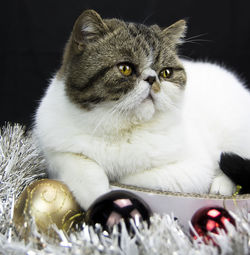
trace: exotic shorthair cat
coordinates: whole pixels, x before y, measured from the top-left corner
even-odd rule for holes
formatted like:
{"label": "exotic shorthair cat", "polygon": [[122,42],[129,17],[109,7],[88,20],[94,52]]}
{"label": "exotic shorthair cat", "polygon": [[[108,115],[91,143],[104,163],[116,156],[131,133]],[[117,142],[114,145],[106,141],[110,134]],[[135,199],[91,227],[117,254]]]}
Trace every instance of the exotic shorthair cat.
{"label": "exotic shorthair cat", "polygon": [[154,189],[177,192],[200,193],[216,193],[230,196],[235,191],[235,184],[224,172],[232,167],[235,175],[241,174],[234,162],[243,164],[250,156],[250,93],[234,75],[219,66],[206,63],[181,60],[177,54],[177,47],[184,35],[186,28],[186,22],[181,20],[164,29],[156,25],[148,26],[132,23],[127,23],[117,19],[103,19],[92,9],[83,12],[74,24],[73,30],[65,49],[62,66],[52,80],[44,96],[36,113],[34,131],[40,146],[47,160],[50,177],[60,180],[67,184],[83,208],[87,209],[92,202],[102,194],[109,191],[109,182],[112,181]]}

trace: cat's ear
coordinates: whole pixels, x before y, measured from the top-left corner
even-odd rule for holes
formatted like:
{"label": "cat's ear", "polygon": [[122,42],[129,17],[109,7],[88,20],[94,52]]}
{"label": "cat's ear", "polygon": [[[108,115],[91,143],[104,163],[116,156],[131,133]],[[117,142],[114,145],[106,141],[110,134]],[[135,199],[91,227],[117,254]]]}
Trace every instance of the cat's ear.
{"label": "cat's ear", "polygon": [[183,40],[182,40],[185,36],[185,35],[187,28],[186,21],[184,20],[180,20],[178,21],[166,28],[162,30],[162,36],[166,38],[170,43],[172,45],[175,47],[177,45],[183,43]]}
{"label": "cat's ear", "polygon": [[93,10],[86,10],[79,16],[74,25],[73,30],[73,39],[76,44],[77,44],[80,50],[83,46],[85,42],[89,42],[90,41],[95,40],[100,37],[107,33],[109,29],[98,13]]}

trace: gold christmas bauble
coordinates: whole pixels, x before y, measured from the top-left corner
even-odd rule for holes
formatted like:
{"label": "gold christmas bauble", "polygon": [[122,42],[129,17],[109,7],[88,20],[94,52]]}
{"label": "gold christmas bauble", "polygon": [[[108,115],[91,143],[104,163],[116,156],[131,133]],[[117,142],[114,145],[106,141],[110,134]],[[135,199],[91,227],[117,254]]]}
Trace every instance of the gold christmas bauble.
{"label": "gold christmas bauble", "polygon": [[[54,235],[55,233],[51,227],[54,223],[58,229],[62,229],[67,233],[72,227],[74,225],[82,220],[84,212],[76,201],[72,194],[66,185],[59,181],[54,180],[50,179],[43,179],[34,182],[27,187],[21,194],[18,199],[15,205],[14,211],[14,215],[13,219],[16,226],[18,230],[23,231],[24,226],[27,222],[33,218],[36,224],[38,231],[50,235]],[[27,236],[27,228],[25,232]]]}

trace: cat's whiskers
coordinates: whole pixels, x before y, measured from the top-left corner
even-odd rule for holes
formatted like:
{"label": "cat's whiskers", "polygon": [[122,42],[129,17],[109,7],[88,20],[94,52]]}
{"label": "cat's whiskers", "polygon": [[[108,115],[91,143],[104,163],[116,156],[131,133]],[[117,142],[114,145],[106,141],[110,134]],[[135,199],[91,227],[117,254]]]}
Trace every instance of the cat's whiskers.
{"label": "cat's whiskers", "polygon": [[171,111],[175,111],[180,109],[179,105],[171,100],[168,99],[170,98],[164,97],[162,98],[161,99],[161,104],[163,104],[164,105],[163,109],[165,112],[167,108],[168,109]]}
{"label": "cat's whiskers", "polygon": [[104,122],[109,121],[110,121],[110,118],[114,115],[115,111],[115,106],[116,106],[115,104],[112,108],[105,113],[95,127],[91,135],[92,136],[94,136],[99,128],[101,126],[103,126],[107,124]]}
{"label": "cat's whiskers", "polygon": [[115,133],[116,135],[119,134],[119,131],[121,127],[119,126],[121,125],[120,116],[124,115],[122,111],[121,112],[118,106],[118,104],[115,104],[111,113],[113,116],[116,115],[116,118],[114,118],[116,122],[115,125],[116,131]]}
{"label": "cat's whiskers", "polygon": [[108,130],[107,126],[110,126],[110,121],[112,118],[112,134],[117,135],[115,134],[119,134],[119,129],[120,131],[121,125],[120,116],[123,115],[124,117],[125,113],[125,110],[127,110],[122,108],[119,103],[116,103],[115,105],[104,114],[95,127],[91,135],[93,137],[101,126],[102,130],[106,130],[108,134],[110,130]]}
{"label": "cat's whiskers", "polygon": [[191,61],[194,59],[190,57],[185,55],[179,54],[179,57],[184,60],[191,60]]}
{"label": "cat's whiskers", "polygon": [[195,35],[197,36],[192,36],[188,38],[183,39],[184,44],[185,43],[189,43],[198,44],[201,42],[213,42],[210,40],[205,39],[201,39],[199,38],[208,34],[206,33],[202,33],[204,34]]}

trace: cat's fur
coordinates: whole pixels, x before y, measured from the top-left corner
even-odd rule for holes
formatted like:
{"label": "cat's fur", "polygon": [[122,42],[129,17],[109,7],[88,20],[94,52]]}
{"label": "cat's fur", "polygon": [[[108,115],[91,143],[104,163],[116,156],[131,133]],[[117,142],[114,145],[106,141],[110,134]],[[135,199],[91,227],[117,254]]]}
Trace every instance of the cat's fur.
{"label": "cat's fur", "polygon": [[[76,22],[66,47],[62,66],[51,82],[41,102],[36,114],[34,131],[49,164],[48,170],[51,177],[61,180],[68,185],[81,205],[85,209],[99,196],[109,190],[109,182],[113,181],[156,189],[181,192],[232,194],[234,190],[234,184],[219,168],[220,153],[229,151],[250,159],[250,94],[237,78],[230,72],[219,66],[200,62],[181,61],[177,55],[177,47],[187,28],[182,20],[163,30],[156,25],[148,27],[139,24],[129,23],[114,19],[104,20],[94,11],[88,10],[81,15]],[[133,65],[133,75],[126,77],[120,73],[118,68],[119,63],[128,63]],[[172,68],[174,74],[168,79],[161,78],[159,74],[166,67]],[[154,77],[155,81],[150,85],[148,77]]]}

